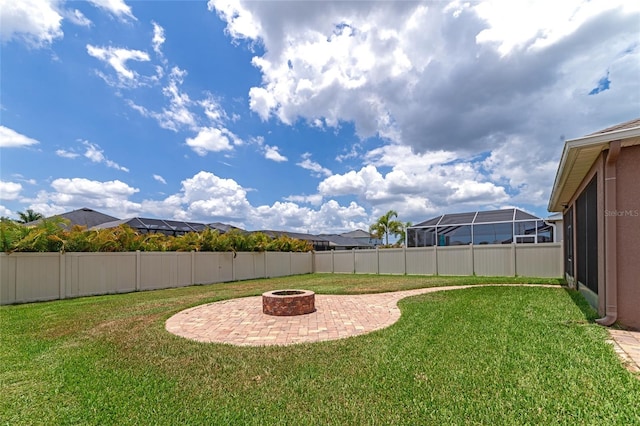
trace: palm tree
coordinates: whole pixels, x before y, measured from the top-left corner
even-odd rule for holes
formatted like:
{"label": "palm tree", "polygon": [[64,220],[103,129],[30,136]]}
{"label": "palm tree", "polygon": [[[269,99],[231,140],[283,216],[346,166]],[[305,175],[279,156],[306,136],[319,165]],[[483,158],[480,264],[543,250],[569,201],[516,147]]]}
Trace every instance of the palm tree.
{"label": "palm tree", "polygon": [[398,216],[397,212],[393,210],[389,210],[389,211],[380,217],[374,224],[370,226],[370,231],[376,238],[381,239],[384,235],[385,241],[385,245],[388,245],[389,234],[393,234],[395,236],[402,234],[403,230],[403,224],[399,221],[392,219]]}
{"label": "palm tree", "polygon": [[[413,225],[411,221],[409,221],[401,224],[400,234],[399,232],[400,237],[399,241],[403,242],[401,243],[404,244],[405,244],[406,240],[406,236],[407,228]],[[398,234],[393,234],[396,235]]]}
{"label": "palm tree", "polygon": [[20,219],[16,222],[21,223],[27,223],[42,219],[45,217],[40,213],[36,212],[32,209],[28,209],[24,212],[18,212]]}

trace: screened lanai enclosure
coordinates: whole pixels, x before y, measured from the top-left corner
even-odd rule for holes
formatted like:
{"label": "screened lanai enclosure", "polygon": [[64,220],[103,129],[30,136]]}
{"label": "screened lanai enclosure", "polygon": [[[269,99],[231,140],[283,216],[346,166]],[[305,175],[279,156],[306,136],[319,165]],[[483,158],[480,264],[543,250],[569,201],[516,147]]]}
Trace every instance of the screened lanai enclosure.
{"label": "screened lanai enclosure", "polygon": [[165,235],[174,236],[183,235],[190,232],[200,232],[206,229],[218,230],[220,233],[224,233],[233,228],[229,225],[218,223],[203,224],[203,223],[177,221],[173,220],[167,220],[135,217],[133,218],[119,220],[103,223],[93,227],[92,229],[104,229],[113,228],[122,225],[127,225],[142,234],[153,233],[160,233]]}
{"label": "screened lanai enclosure", "polygon": [[464,245],[510,244],[514,242],[518,244],[526,243],[531,244],[553,242],[553,225],[547,223],[542,219],[518,209],[502,209],[489,211],[480,211],[464,213],[446,214],[425,221],[407,228],[407,247],[447,246]]}

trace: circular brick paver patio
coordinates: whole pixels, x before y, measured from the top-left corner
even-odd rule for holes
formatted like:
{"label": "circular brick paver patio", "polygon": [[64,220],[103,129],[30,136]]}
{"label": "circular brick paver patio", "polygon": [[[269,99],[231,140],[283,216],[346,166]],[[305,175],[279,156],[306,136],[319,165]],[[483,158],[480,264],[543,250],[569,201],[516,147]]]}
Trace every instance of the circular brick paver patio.
{"label": "circular brick paver patio", "polygon": [[167,320],[165,328],[172,333],[195,341],[225,343],[244,346],[283,345],[339,339],[367,333],[390,326],[400,318],[400,311],[396,303],[401,299],[410,296],[439,291],[468,288],[473,286],[447,286],[377,294],[355,295],[315,295],[316,312],[304,315],[276,317],[262,313],[262,296],[234,299],[202,305],[179,312]]}

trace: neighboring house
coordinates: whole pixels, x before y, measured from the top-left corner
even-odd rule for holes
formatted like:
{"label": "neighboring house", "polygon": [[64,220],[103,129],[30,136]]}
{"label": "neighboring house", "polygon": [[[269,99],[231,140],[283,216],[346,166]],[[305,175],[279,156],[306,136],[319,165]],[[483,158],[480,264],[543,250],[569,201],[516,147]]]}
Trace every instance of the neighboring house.
{"label": "neighboring house", "polygon": [[284,235],[290,238],[308,241],[312,243],[314,251],[325,251],[333,249],[331,242],[322,236],[300,233],[285,231],[262,230],[257,232],[261,232],[273,238],[277,238]]}
{"label": "neighboring house", "polygon": [[[143,234],[150,233],[161,233],[165,235],[174,236],[183,235],[189,232],[199,232],[209,228],[216,229],[222,234],[232,227],[230,225],[216,224],[207,224],[192,222],[187,222],[171,220],[156,219],[135,217],[126,219],[111,221],[94,226],[92,229],[105,229],[114,228],[124,224]],[[220,227],[215,226],[220,225]]]}
{"label": "neighboring house", "polygon": [[562,213],[554,213],[545,219],[545,222],[553,226],[553,242],[562,242],[564,233],[563,230],[563,217]]}
{"label": "neighboring house", "polygon": [[639,118],[565,143],[548,206],[549,212],[563,212],[565,275],[569,284],[580,290],[603,317],[597,321],[604,325],[610,325],[617,321],[631,328],[640,329],[640,122]]}
{"label": "neighboring house", "polygon": [[370,233],[360,229],[358,229],[353,231],[345,233],[339,234],[341,236],[359,241],[361,243],[365,246],[374,246],[382,245],[383,243],[382,239],[376,238]]}
{"label": "neighboring house", "polygon": [[530,244],[554,242],[553,226],[538,217],[517,209],[513,208],[497,210],[447,214],[435,217],[407,228],[407,247],[446,246],[462,245],[509,244],[514,242],[518,244]]}
{"label": "neighboring house", "polygon": [[[69,229],[76,225],[83,226],[88,229],[97,225],[107,222],[118,220],[117,218],[88,208],[80,208],[82,209],[75,210],[58,215],[53,216],[47,219],[61,218],[68,222],[68,224],[63,224],[64,229]],[[33,226],[41,223],[42,219],[31,222],[25,224],[25,226]]]}
{"label": "neighboring house", "polygon": [[352,238],[345,236],[347,234],[320,234],[319,236],[329,241],[332,249],[337,250],[366,249],[373,249],[376,247],[374,245],[368,242],[364,242],[360,239]]}

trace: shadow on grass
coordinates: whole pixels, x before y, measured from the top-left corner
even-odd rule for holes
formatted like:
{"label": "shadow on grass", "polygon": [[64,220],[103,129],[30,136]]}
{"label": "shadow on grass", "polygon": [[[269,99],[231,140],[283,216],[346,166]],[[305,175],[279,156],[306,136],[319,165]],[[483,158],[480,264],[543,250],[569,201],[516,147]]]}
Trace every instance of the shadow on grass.
{"label": "shadow on grass", "polygon": [[585,320],[589,321],[590,323],[594,323],[599,316],[597,312],[589,303],[582,294],[577,290],[568,287],[564,287],[565,291],[571,298],[575,304],[582,312],[584,316]]}

